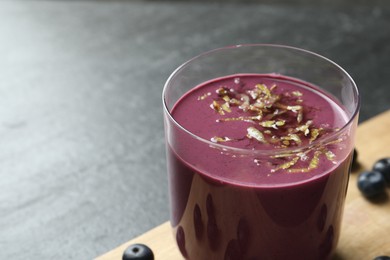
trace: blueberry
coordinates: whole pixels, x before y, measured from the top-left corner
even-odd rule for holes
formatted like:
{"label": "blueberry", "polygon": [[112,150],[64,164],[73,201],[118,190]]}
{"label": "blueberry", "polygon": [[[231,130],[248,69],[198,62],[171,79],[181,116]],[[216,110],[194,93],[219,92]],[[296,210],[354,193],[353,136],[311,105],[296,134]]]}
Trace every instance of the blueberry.
{"label": "blueberry", "polygon": [[377,257],[376,257],[372,260],[390,260],[390,257],[388,256],[379,256]]}
{"label": "blueberry", "polygon": [[379,160],[374,164],[373,169],[374,171],[378,171],[378,172],[382,173],[388,185],[389,183],[390,185],[390,158],[384,158]]}
{"label": "blueberry", "polygon": [[384,178],[382,174],[380,172],[374,171],[371,171],[367,172],[363,172],[359,175],[358,180],[358,189],[367,197],[374,197],[384,192],[386,187],[386,183]]}
{"label": "blueberry", "polygon": [[143,244],[132,244],[134,245],[130,245],[124,252],[123,255],[122,260],[154,260],[154,255],[151,249],[145,245]]}
{"label": "blueberry", "polygon": [[352,165],[355,166],[357,165],[358,161],[358,153],[356,147],[353,152]]}

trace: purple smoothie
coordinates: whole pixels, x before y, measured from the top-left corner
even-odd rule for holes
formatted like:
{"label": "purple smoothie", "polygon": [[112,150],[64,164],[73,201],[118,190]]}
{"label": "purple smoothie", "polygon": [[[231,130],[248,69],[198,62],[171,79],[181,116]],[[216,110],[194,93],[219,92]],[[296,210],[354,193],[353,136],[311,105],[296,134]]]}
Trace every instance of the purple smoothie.
{"label": "purple smoothie", "polygon": [[[277,75],[240,74],[221,78],[201,84],[183,96],[172,109],[171,114],[178,124],[198,137],[193,136],[179,127],[169,128],[171,139],[167,150],[171,208],[171,222],[180,251],[186,259],[327,259],[335,249],[340,231],[340,223],[347,186],[350,158],[347,140],[336,132],[346,123],[347,117],[342,108],[328,94],[309,84],[298,80]],[[211,142],[199,141],[199,137]],[[259,106],[263,112],[258,112]]]}

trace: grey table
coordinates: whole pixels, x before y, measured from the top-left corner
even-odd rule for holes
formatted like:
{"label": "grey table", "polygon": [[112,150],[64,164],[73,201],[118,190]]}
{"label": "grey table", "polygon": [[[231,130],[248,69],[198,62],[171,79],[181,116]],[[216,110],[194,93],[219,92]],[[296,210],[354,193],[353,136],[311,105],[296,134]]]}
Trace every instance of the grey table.
{"label": "grey table", "polygon": [[0,1],[0,259],[91,259],[167,220],[169,216],[164,148],[161,95],[163,84],[174,68],[198,53],[218,47],[241,43],[277,43],[297,46],[317,52],[332,59],[348,70],[360,87],[362,98],[361,122],[390,108],[390,6],[385,3],[356,1],[325,4],[307,4],[303,1],[292,2],[234,3],[139,1]]}

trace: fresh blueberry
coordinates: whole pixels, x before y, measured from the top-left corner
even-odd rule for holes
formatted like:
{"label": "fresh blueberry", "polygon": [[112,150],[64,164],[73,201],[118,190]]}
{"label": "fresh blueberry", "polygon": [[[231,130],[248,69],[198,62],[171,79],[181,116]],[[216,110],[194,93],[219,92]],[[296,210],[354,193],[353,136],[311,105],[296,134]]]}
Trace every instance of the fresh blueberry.
{"label": "fresh blueberry", "polygon": [[382,173],[388,185],[389,183],[390,185],[390,158],[382,158],[375,163],[373,167],[373,170]]}
{"label": "fresh blueberry", "polygon": [[123,255],[122,260],[154,260],[154,255],[151,249],[145,245],[143,244],[132,244],[134,245],[130,245],[124,252]]}
{"label": "fresh blueberry", "polygon": [[390,257],[388,256],[379,256],[377,257],[376,257],[372,260],[390,260]]}
{"label": "fresh blueberry", "polygon": [[382,174],[380,172],[374,171],[370,171],[368,172],[364,172],[359,175],[358,180],[358,187],[361,192],[367,197],[374,197],[384,192],[386,187],[386,183],[384,178]]}
{"label": "fresh blueberry", "polygon": [[358,162],[358,153],[356,147],[353,152],[352,165],[353,167],[357,167],[356,166]]}

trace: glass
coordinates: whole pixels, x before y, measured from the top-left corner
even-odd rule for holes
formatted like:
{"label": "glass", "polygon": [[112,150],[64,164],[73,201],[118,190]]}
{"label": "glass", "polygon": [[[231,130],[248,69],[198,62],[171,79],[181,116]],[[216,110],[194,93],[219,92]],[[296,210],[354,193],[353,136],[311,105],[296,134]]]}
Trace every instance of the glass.
{"label": "glass", "polygon": [[[200,55],[185,63],[175,70],[166,83],[163,92],[164,115],[170,199],[171,225],[180,251],[185,259],[328,259],[334,253],[338,240],[354,145],[354,137],[357,124],[360,102],[357,88],[351,77],[339,66],[328,59],[309,51],[287,46],[257,44],[231,46],[211,51]],[[264,149],[248,149],[232,147],[224,143],[216,143],[198,136],[182,126],[175,119],[172,110],[183,95],[203,83],[214,79],[238,74],[278,74],[300,80],[318,88],[342,108],[345,117],[343,125],[336,131],[307,145],[292,148],[288,147],[276,150]],[[338,157],[333,166],[323,170],[322,174],[297,182],[269,185],[255,182],[255,178],[240,179],[239,174],[226,176],[215,175],[216,166],[229,164],[229,172],[236,173],[244,172],[254,161],[259,162],[257,167],[281,154],[299,154],[325,144],[332,143],[338,147]]]}

